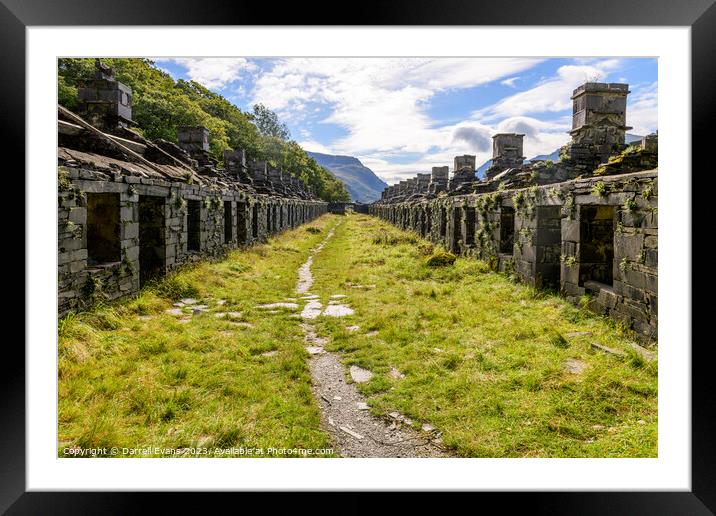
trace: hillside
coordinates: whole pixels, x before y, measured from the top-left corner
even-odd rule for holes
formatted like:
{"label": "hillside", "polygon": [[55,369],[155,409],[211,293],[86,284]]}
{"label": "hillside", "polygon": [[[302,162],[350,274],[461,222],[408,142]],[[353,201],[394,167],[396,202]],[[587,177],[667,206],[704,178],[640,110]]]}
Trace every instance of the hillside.
{"label": "hillside", "polygon": [[373,171],[365,166],[355,157],[330,155],[312,152],[306,152],[312,158],[320,165],[327,169],[346,184],[349,193],[353,201],[364,203],[369,203],[379,199],[381,193],[387,184],[377,177]]}
{"label": "hillside", "polygon": [[[289,134],[274,133],[259,129],[256,122],[262,122],[255,114],[244,112],[220,95],[193,81],[175,80],[168,74],[156,67],[152,60],[131,58],[103,58],[103,63],[114,68],[118,80],[133,89],[132,117],[138,124],[138,132],[150,139],[162,138],[173,142],[177,141],[177,128],[181,126],[203,126],[210,130],[209,144],[211,155],[220,162],[223,158],[223,151],[228,148],[245,150],[249,158],[267,161],[270,165],[295,173],[301,173],[299,177],[306,185],[311,186],[319,197],[327,201],[348,200],[348,193],[343,183],[318,164],[294,141],[289,139]],[[73,111],[77,111],[77,86],[83,80],[93,77],[95,70],[95,60],[86,58],[59,58],[58,63],[58,103]],[[273,112],[262,108],[261,114],[275,125],[282,126]]]}

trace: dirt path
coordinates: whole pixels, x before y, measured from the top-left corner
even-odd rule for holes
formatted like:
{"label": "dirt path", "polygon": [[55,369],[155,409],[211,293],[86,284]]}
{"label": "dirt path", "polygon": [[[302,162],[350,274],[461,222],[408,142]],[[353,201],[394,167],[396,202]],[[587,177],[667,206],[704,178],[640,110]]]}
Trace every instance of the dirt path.
{"label": "dirt path", "polygon": [[[322,315],[339,317],[352,314],[353,310],[342,301],[345,296],[340,294],[332,295],[325,310],[318,296],[309,292],[313,282],[311,267],[315,255],[321,251],[334,234],[334,229],[330,230],[325,239],[317,246],[299,270],[299,277],[296,289],[305,305],[301,314],[307,349],[311,356],[309,365],[313,379],[313,392],[322,410],[321,418],[322,426],[331,436],[338,454],[344,457],[443,457],[448,456],[443,449],[437,434],[429,427],[419,430],[412,428],[413,422],[396,412],[387,415],[385,420],[371,415],[365,399],[358,391],[355,384],[346,382],[346,371],[337,354],[325,351],[324,347],[329,339],[318,336],[311,321]],[[350,374],[357,381],[367,381],[372,375],[369,371],[353,367]]]}

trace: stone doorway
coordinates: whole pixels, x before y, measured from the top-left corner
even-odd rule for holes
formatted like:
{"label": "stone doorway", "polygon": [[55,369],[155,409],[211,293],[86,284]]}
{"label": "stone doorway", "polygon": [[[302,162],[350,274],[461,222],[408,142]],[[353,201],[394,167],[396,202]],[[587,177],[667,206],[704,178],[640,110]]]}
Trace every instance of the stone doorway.
{"label": "stone doorway", "polygon": [[580,206],[580,215],[579,270],[579,286],[584,286],[588,282],[595,282],[609,286],[613,286],[615,207],[611,206]]}
{"label": "stone doorway", "polygon": [[187,215],[187,251],[200,251],[201,247],[201,201],[197,200],[188,200],[187,204],[188,208]]}
{"label": "stone doorway", "polygon": [[502,206],[501,210],[500,219],[500,247],[499,252],[505,254],[513,254],[514,239],[515,211],[513,207]]}
{"label": "stone doorway", "polygon": [[111,193],[87,193],[87,251],[88,255],[87,262],[90,266],[94,265],[121,262],[120,227],[120,199],[119,194]]}
{"label": "stone doorway", "polygon": [[140,287],[153,278],[163,276],[166,271],[166,258],[165,197],[139,195],[139,259]]}

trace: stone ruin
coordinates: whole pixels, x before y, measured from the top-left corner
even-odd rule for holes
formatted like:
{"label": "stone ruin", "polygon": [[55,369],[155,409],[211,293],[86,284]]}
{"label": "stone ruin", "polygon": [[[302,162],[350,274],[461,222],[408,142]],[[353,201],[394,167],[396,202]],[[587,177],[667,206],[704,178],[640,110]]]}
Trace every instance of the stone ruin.
{"label": "stone ruin", "polygon": [[525,158],[523,155],[523,140],[524,134],[506,133],[501,133],[493,136],[493,154],[491,166],[486,172],[486,179],[492,179],[502,172],[509,169],[521,167]]}
{"label": "stone ruin", "polygon": [[626,131],[632,128],[626,126],[626,110],[627,96],[629,92],[627,84],[603,83],[587,83],[574,90],[572,97],[573,103],[573,121],[570,133],[572,140],[567,149],[570,159],[581,168],[592,170],[601,162],[605,162],[618,149],[624,145]]}
{"label": "stone ruin", "polygon": [[225,150],[223,169],[209,153],[209,131],[202,127],[182,127],[178,129],[177,144],[164,140],[149,141],[132,130],[132,89],[115,79],[113,70],[96,60],[96,76],[78,87],[79,107],[77,114],[58,106],[58,316],[86,308],[97,302],[132,296],[150,280],[164,275],[181,265],[204,258],[223,255],[227,250],[266,240],[271,235],[315,219],[327,211],[327,203],[317,198],[299,177],[301,170],[288,171],[269,168],[265,162],[249,161],[243,149]]}
{"label": "stone ruin", "polygon": [[513,275],[531,286],[558,290],[570,300],[586,302],[590,308],[624,323],[646,341],[657,340],[658,274],[658,137],[654,133],[629,146],[625,145],[627,84],[586,83],[575,90],[572,96],[574,111],[571,142],[561,149],[561,160],[555,163],[543,161],[524,163],[522,134],[498,134],[493,137],[493,162],[483,182],[474,176],[474,161],[456,156],[454,176],[448,180],[448,167],[433,167],[430,182],[425,188],[423,173],[413,180],[420,188],[410,189],[411,179],[386,187],[379,200],[369,206],[369,212],[405,230],[411,230],[457,254],[484,259],[497,270]]}

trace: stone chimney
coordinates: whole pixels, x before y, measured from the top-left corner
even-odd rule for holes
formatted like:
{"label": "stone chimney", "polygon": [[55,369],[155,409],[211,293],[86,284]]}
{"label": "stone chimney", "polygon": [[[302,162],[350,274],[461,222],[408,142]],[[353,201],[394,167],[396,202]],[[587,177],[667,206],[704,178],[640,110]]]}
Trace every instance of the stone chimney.
{"label": "stone chimney", "polygon": [[207,167],[213,170],[215,163],[211,158],[209,152],[209,129],[199,126],[183,126],[177,128],[177,137],[179,146],[188,153],[191,157],[197,161],[200,168]]}
{"label": "stone chimney", "polygon": [[416,175],[417,186],[416,190],[418,194],[423,194],[428,192],[429,187],[431,180],[431,174],[425,173],[420,173]]}
{"label": "stone chimney", "polygon": [[570,158],[580,164],[590,167],[601,162],[607,161],[610,156],[618,152],[624,148],[626,131],[632,128],[626,126],[626,114],[627,96],[630,92],[628,84],[614,83],[599,83],[587,82],[573,91],[573,124],[570,133],[572,140],[568,148]]}
{"label": "stone chimney", "polygon": [[432,167],[431,176],[431,182],[429,188],[429,193],[434,194],[444,191],[447,189],[449,178],[449,166],[443,166],[441,167]]}
{"label": "stone chimney", "polygon": [[448,190],[453,191],[461,185],[466,183],[470,183],[476,180],[475,173],[476,156],[470,155],[464,155],[454,157],[454,167],[453,176],[448,185]]}
{"label": "stone chimney", "polygon": [[268,179],[272,186],[275,191],[282,194],[286,192],[286,189],[284,183],[284,176],[289,175],[286,173],[284,174],[281,169],[272,168],[268,170]]}
{"label": "stone chimney", "polygon": [[240,149],[234,150],[228,149],[223,152],[225,170],[227,174],[235,178],[243,183],[249,183],[250,179],[247,168],[245,151]]}
{"label": "stone chimney", "polygon": [[658,133],[652,133],[642,138],[639,143],[640,148],[644,151],[654,153],[658,152]]}
{"label": "stone chimney", "polygon": [[95,59],[95,65],[96,69],[94,79],[80,81],[78,89],[79,113],[86,121],[103,131],[111,133],[137,125],[132,119],[132,88],[117,81],[113,69],[101,63],[100,59]]}
{"label": "stone chimney", "polygon": [[209,152],[209,132],[207,128],[199,126],[191,127],[184,126],[177,129],[177,135],[179,146],[191,154],[205,152]]}
{"label": "stone chimney", "polygon": [[461,156],[455,156],[454,161],[454,172],[458,172],[464,170],[468,170],[474,172],[476,168],[476,156],[472,155],[463,155]]}
{"label": "stone chimney", "polygon": [[282,172],[280,169],[272,168],[268,170],[268,176],[269,180],[273,183],[280,184],[282,181]]}
{"label": "stone chimney", "polygon": [[410,178],[407,180],[407,184],[406,193],[408,196],[413,194],[416,193],[417,189],[417,179],[415,178]]}
{"label": "stone chimney", "polygon": [[250,173],[254,181],[255,182],[264,183],[268,180],[267,163],[264,161],[252,161],[250,168]]}
{"label": "stone chimney", "polygon": [[500,133],[493,136],[493,150],[492,163],[490,167],[486,172],[486,179],[491,179],[501,172],[508,169],[521,167],[525,158],[523,155],[523,142],[524,134],[510,133]]}

